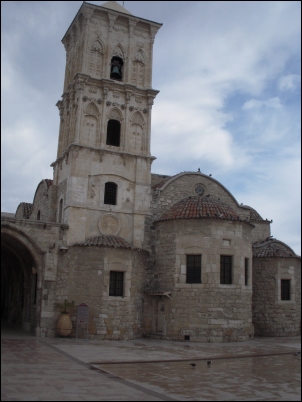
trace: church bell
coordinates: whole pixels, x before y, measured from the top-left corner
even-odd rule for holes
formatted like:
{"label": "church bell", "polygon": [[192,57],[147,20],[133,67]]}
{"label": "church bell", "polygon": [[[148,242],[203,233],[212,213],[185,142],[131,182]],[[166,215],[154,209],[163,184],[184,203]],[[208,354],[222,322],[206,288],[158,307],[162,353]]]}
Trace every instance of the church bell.
{"label": "church bell", "polygon": [[119,67],[115,65],[116,66],[113,66],[111,74],[111,78],[117,79],[121,79],[120,67],[119,69]]}

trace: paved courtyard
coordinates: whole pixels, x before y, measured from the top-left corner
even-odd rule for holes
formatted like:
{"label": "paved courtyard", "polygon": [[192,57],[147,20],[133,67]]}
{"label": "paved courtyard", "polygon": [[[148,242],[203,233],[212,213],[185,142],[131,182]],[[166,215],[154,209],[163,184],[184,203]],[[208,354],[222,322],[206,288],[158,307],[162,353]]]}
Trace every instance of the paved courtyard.
{"label": "paved courtyard", "polygon": [[[301,352],[301,337],[283,338],[257,338],[251,341],[239,343],[209,344],[141,339],[130,341],[89,341],[64,338],[36,338],[24,332],[15,332],[5,328],[1,335],[1,401],[69,401],[125,401],[129,400],[146,401],[192,400],[197,401],[271,400],[278,401],[301,401]],[[190,363],[197,364],[193,368]],[[206,364],[209,359],[212,363]]]}

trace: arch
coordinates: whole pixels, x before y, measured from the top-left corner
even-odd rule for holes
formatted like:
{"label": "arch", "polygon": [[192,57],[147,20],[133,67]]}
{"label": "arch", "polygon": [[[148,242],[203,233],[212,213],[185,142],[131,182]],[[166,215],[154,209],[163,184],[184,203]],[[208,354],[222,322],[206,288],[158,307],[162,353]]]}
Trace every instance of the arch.
{"label": "arch", "polygon": [[110,120],[116,120],[120,122],[121,124],[122,120],[122,116],[121,113],[117,108],[113,108],[109,113],[108,118]]}
{"label": "arch", "polygon": [[136,111],[132,116],[130,120],[131,122],[131,124],[135,124],[139,125],[143,128],[145,124],[144,118],[143,118],[142,114],[138,111]]}
{"label": "arch", "polygon": [[133,57],[133,62],[139,62],[143,64],[146,64],[146,56],[142,49],[138,49],[140,50],[137,50]]}
{"label": "arch", "polygon": [[103,69],[103,55],[104,53],[103,48],[104,48],[99,38],[98,38],[93,41],[90,49],[89,70],[91,75],[101,78],[102,77]]}
{"label": "arch", "polygon": [[142,49],[139,49],[134,55],[134,56],[132,60],[132,84],[140,86],[144,86],[145,82],[145,73],[146,57]]}
{"label": "arch", "polygon": [[129,140],[131,149],[132,149],[139,152],[142,150],[143,140],[143,132],[145,124],[144,118],[143,117],[140,112],[136,111],[132,116],[130,120],[131,122],[131,132],[129,136]]}
{"label": "arch", "polygon": [[25,233],[5,223],[1,225],[1,316],[9,322],[21,326],[28,331],[35,331],[39,336],[39,319],[41,311],[41,293],[42,275],[44,263],[44,254],[35,242]]}
{"label": "arch", "polygon": [[115,46],[112,51],[111,56],[115,56],[119,57],[123,60],[125,60],[125,51],[123,47],[121,47],[123,46],[119,44]]}
{"label": "arch", "polygon": [[103,50],[103,44],[102,44],[100,39],[98,38],[97,38],[93,40],[91,47],[91,51],[95,51],[98,52],[102,54],[104,53]]}
{"label": "arch", "polygon": [[28,219],[33,220],[39,220],[38,217],[38,210],[40,210],[40,219],[47,219],[48,215],[48,205],[49,201],[47,197],[49,188],[53,185],[53,180],[49,179],[45,179],[41,180],[37,187],[34,197],[31,209],[28,215]]}
{"label": "arch", "polygon": [[96,144],[97,134],[97,130],[99,111],[96,105],[92,102],[87,105],[87,106],[84,111],[83,128],[82,137],[85,143],[89,145],[95,146]]}
{"label": "arch", "polygon": [[84,110],[84,114],[86,115],[90,115],[94,116],[98,119],[99,114],[99,110],[97,106],[96,106],[94,102],[90,102],[86,107]]}
{"label": "arch", "polygon": [[[38,185],[35,192],[31,209],[28,215],[28,218],[31,219],[34,214],[33,215],[34,210],[36,203],[35,205],[36,198],[38,194],[38,192],[41,186],[44,185],[45,189],[44,191],[48,193],[48,191],[49,187],[53,185],[53,180],[49,179],[43,179]],[[35,220],[35,217],[34,218]]]}
{"label": "arch", "polygon": [[1,227],[1,235],[4,236],[9,236],[16,239],[22,243],[24,247],[26,247],[30,253],[37,267],[38,272],[42,273],[42,269],[44,262],[43,260],[45,252],[37,245],[35,241],[30,238],[27,234],[20,230],[14,227],[12,227],[8,224],[2,224]]}
{"label": "arch", "polygon": [[183,176],[188,175],[197,175],[200,177],[204,177],[218,184],[230,197],[236,205],[236,206],[240,207],[240,206],[238,202],[228,189],[224,186],[217,180],[212,177],[210,177],[200,172],[199,173],[193,172],[187,171],[189,172],[183,172],[178,174],[171,177],[163,183],[160,189],[161,193],[165,188],[174,181]]}
{"label": "arch", "polygon": [[23,202],[19,204],[16,211],[15,216],[16,219],[29,219],[29,217],[33,207],[33,205],[34,204],[30,203]]}

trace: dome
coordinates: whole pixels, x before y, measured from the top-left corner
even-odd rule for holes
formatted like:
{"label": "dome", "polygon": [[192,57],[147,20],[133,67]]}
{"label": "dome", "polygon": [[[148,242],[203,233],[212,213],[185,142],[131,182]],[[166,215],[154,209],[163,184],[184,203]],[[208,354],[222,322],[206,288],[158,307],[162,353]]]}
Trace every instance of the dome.
{"label": "dome", "polygon": [[267,239],[267,240],[260,242],[254,243],[253,246],[253,257],[265,258],[274,257],[289,258],[298,257],[290,247],[280,241],[276,239]]}
{"label": "dome", "polygon": [[228,205],[216,198],[209,196],[190,196],[185,198],[178,202],[174,205],[166,212],[162,216],[158,221],[163,221],[179,219],[189,219],[212,218],[219,219],[236,220],[240,220],[239,215]]}

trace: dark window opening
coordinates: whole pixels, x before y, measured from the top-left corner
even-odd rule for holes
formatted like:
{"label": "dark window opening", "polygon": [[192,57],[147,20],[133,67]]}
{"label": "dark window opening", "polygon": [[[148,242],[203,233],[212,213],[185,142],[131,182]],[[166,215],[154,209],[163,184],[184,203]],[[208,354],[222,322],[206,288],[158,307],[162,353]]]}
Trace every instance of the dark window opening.
{"label": "dark window opening", "polygon": [[221,255],[220,258],[220,284],[232,284],[232,256],[225,256]]}
{"label": "dark window opening", "polygon": [[63,214],[63,199],[61,199],[59,205],[59,217],[58,222],[62,223],[60,222],[62,222]]}
{"label": "dark window opening", "polygon": [[247,258],[245,258],[245,286],[248,286],[249,276],[249,259]]}
{"label": "dark window opening", "polygon": [[104,204],[116,205],[117,193],[117,184],[116,184],[112,182],[109,182],[105,183],[105,189],[104,200]]}
{"label": "dark window opening", "polygon": [[184,340],[189,341],[190,340],[190,336],[189,335],[185,335],[184,338]]}
{"label": "dark window opening", "polygon": [[187,268],[186,283],[201,283],[201,255],[187,255]]}
{"label": "dark window opening", "polygon": [[37,220],[40,220],[41,214],[39,209],[37,215]]}
{"label": "dark window opening", "polygon": [[120,145],[120,137],[121,125],[119,121],[117,120],[109,120],[107,126],[107,137],[106,144],[119,147]]}
{"label": "dark window opening", "polygon": [[281,280],[281,300],[290,300],[290,280]]}
{"label": "dark window opening", "polygon": [[116,56],[112,57],[111,61],[110,78],[116,80],[122,80],[122,71],[123,61],[120,57]]}
{"label": "dark window opening", "polygon": [[124,274],[123,272],[119,272],[111,271],[110,274],[110,279],[109,296],[123,296],[123,288],[124,278]]}

